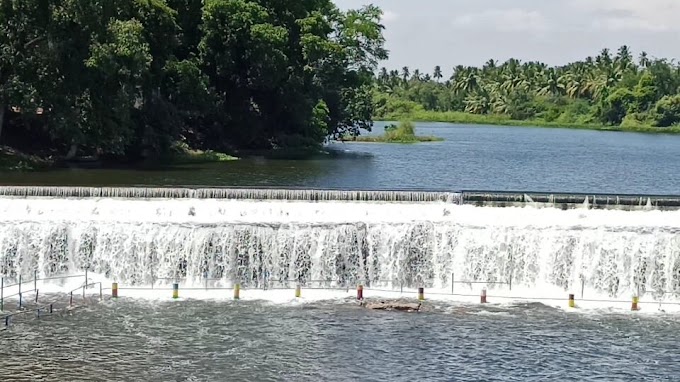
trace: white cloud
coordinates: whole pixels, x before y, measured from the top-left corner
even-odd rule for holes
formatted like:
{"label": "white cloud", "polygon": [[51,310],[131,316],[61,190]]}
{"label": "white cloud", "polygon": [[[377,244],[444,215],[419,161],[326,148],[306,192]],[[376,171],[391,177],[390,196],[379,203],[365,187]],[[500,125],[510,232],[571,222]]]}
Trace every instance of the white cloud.
{"label": "white cloud", "polygon": [[389,22],[396,21],[399,17],[399,15],[393,11],[387,10],[383,12],[382,21],[385,22]]}
{"label": "white cloud", "polygon": [[515,9],[497,10],[488,10],[476,13],[467,14],[454,18],[453,25],[457,27],[468,28],[474,28],[493,29],[503,31],[530,31],[547,30],[549,24],[546,19],[541,13],[537,11],[514,8]]}
{"label": "white cloud", "polygon": [[598,13],[593,20],[592,25],[597,28],[619,31],[626,30],[667,31],[674,30],[680,30],[680,25],[677,21],[680,17],[680,1],[676,0],[572,0],[572,6],[580,10]]}

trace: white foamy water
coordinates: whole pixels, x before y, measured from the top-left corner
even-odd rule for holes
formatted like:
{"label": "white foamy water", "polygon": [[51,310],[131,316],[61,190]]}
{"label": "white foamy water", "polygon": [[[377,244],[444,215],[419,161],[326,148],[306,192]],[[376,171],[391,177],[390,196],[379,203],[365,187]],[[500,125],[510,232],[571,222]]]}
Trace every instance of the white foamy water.
{"label": "white foamy water", "polygon": [[[641,292],[642,303],[671,302],[680,294],[680,211],[559,210],[555,209],[471,207],[440,202],[426,203],[305,202],[222,200],[0,198],[0,273],[9,281],[21,274],[29,279],[37,268],[41,277],[83,273],[85,267],[108,283],[115,280],[124,286],[145,286],[179,278],[184,286],[203,286],[206,271],[212,286],[229,288],[236,281],[258,293],[244,298],[267,298],[277,302],[291,299],[275,297],[281,292],[256,290],[271,280],[301,280],[313,286],[312,280],[331,280],[337,285],[367,284],[378,295],[390,297],[402,289],[423,286],[435,292],[450,293],[452,280],[455,293],[472,295],[440,297],[475,302],[481,288],[487,286],[489,295],[506,297],[502,301],[516,301],[521,297],[566,299],[567,292],[590,299],[614,299],[628,302],[633,293]],[[284,288],[295,283],[279,283]]]}

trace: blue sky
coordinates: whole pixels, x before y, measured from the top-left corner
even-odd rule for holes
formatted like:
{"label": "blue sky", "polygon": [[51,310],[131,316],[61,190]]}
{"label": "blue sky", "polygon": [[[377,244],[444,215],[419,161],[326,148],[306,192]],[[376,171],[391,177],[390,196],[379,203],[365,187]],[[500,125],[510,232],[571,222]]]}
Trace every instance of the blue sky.
{"label": "blue sky", "polygon": [[390,51],[390,60],[383,64],[392,70],[406,66],[430,73],[435,65],[441,65],[446,75],[454,65],[479,65],[491,58],[503,61],[511,57],[527,60],[538,60],[551,64],[561,64],[595,54],[606,46],[614,51],[620,46],[626,44],[632,49],[636,57],[643,50],[653,57],[680,58],[680,0],[334,0],[341,9],[356,8],[371,2],[385,11],[383,22],[386,28],[387,47]]}

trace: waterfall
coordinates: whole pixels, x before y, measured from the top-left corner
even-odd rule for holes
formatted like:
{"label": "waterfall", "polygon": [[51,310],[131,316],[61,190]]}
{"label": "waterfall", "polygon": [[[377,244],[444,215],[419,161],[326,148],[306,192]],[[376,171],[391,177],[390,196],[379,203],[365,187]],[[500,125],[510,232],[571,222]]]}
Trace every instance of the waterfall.
{"label": "waterfall", "polygon": [[302,201],[213,199],[164,199],[0,197],[0,275],[9,280],[38,271],[42,277],[82,272],[85,268],[129,285],[143,285],[162,278],[183,278],[198,280],[207,272],[210,278],[254,286],[266,275],[275,279],[379,283],[389,282],[450,289],[451,273],[459,280],[503,283],[512,280],[512,285],[538,289],[546,288],[579,289],[583,279],[588,289],[613,297],[628,297],[636,290],[680,295],[680,211],[637,211],[517,207],[501,208],[451,204],[446,201],[400,203],[331,201],[319,202]]}

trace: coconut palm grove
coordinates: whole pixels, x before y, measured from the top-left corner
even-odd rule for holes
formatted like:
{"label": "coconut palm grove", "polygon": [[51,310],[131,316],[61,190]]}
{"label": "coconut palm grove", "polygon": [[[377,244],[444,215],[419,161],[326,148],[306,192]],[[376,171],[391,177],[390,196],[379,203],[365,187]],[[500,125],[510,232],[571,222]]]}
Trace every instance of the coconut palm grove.
{"label": "coconut palm grove", "polygon": [[[561,66],[552,67],[540,62],[522,62],[512,58],[502,63],[491,59],[480,67],[462,66],[451,63],[447,66],[436,66],[430,73],[405,67],[400,70],[381,69],[377,75],[375,103],[377,118],[410,118],[433,121],[502,123],[528,121],[540,124],[556,124],[565,126],[662,131],[654,128],[670,128],[680,123],[680,68],[674,61],[661,58],[651,58],[643,51],[636,60],[628,46],[621,46],[615,54],[604,48],[599,55]],[[453,68],[451,78],[443,78],[443,67]]]}

